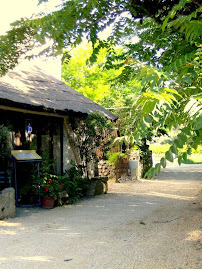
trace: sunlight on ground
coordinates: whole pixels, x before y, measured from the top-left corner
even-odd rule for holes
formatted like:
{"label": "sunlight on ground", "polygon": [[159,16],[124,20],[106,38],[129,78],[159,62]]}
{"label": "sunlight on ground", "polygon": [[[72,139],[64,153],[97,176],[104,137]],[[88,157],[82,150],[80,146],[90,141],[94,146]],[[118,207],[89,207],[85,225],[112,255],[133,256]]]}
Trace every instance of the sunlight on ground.
{"label": "sunlight on ground", "polygon": [[66,227],[62,227],[55,230],[60,231],[69,231],[71,229]]}
{"label": "sunlight on ground", "polygon": [[144,195],[153,196],[163,197],[168,198],[182,200],[191,200],[195,199],[195,197],[183,196],[176,195],[172,194],[161,193],[157,192],[151,192],[149,193],[144,193]]}
{"label": "sunlight on ground", "polygon": [[3,257],[0,257],[0,261],[4,261],[12,259],[12,260],[19,261],[32,261],[36,262],[34,261],[41,262],[50,262],[51,260],[51,258],[47,256],[34,256],[26,257],[20,256],[16,256],[14,257],[10,258],[12,257],[7,258]]}
{"label": "sunlight on ground", "polygon": [[17,233],[14,231],[0,231],[0,234],[9,235],[15,235]]}
{"label": "sunlight on ground", "polygon": [[[168,182],[170,186],[171,185],[181,185],[179,186],[185,185],[189,185],[190,183],[191,182],[184,180],[182,183],[182,180],[177,179],[173,177],[171,178],[167,178],[163,180],[153,179],[154,180],[148,179],[143,179],[139,180],[140,182],[153,183],[162,183],[164,184]],[[175,182],[172,182],[172,180],[175,180]]]}
{"label": "sunlight on ground", "polygon": [[[0,227],[1,231],[0,229],[0,234],[5,235],[15,235],[16,233],[16,231],[12,230],[1,230],[7,227],[14,228],[18,227],[18,228],[22,225],[19,223],[10,223],[5,221],[1,221],[0,223]],[[22,229],[21,227],[20,229]]]}
{"label": "sunlight on ground", "polygon": [[196,231],[193,231],[189,233],[188,232],[188,237],[184,240],[194,241],[198,241],[202,240],[202,231],[198,230],[194,230]]}
{"label": "sunlight on ground", "polygon": [[0,226],[9,227],[14,227],[22,225],[19,223],[10,223],[5,221],[1,221],[0,224]]}
{"label": "sunlight on ground", "polygon": [[[53,236],[53,234],[56,235],[64,237],[74,237],[83,236],[83,233],[75,233],[77,232],[73,233],[61,233],[49,232],[44,233],[47,235]],[[65,231],[63,230],[57,229],[56,231]]]}
{"label": "sunlight on ground", "polygon": [[14,259],[24,260],[29,261],[38,261],[45,262],[43,261],[49,262],[51,261],[50,257],[44,256],[33,256],[29,257],[17,256],[19,257],[14,257]]}

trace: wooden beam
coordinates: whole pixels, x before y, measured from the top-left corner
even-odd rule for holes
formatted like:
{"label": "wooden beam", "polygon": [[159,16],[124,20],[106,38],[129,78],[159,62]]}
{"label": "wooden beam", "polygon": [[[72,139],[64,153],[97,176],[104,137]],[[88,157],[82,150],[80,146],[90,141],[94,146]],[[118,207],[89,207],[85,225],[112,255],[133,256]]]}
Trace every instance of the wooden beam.
{"label": "wooden beam", "polygon": [[46,116],[50,116],[55,117],[64,118],[65,116],[55,113],[44,112],[34,111],[26,109],[17,108],[8,106],[0,105],[0,109],[12,111],[24,113],[29,114],[41,115]]}

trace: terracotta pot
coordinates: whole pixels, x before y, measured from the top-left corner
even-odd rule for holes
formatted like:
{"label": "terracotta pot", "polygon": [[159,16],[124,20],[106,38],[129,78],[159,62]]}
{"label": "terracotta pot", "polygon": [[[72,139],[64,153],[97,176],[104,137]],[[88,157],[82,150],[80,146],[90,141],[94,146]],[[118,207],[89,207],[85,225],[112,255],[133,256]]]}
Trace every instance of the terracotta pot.
{"label": "terracotta pot", "polygon": [[43,197],[41,203],[42,201],[42,207],[44,208],[48,208],[49,209],[54,208],[55,202],[54,198],[48,197]]}

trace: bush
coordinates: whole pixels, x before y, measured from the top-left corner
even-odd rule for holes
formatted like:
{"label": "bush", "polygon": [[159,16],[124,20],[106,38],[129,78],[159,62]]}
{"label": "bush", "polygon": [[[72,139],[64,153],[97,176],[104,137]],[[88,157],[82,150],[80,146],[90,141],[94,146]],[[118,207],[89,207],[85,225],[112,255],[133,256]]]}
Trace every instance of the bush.
{"label": "bush", "polygon": [[58,195],[61,190],[60,182],[58,181],[58,177],[54,175],[50,175],[47,177],[45,177],[41,179],[40,186],[40,191],[41,197],[52,198],[57,199]]}
{"label": "bush", "polygon": [[127,155],[127,153],[115,152],[117,153],[108,154],[108,162],[114,164],[112,165],[116,166],[119,158],[125,158],[129,157]]}
{"label": "bush", "polygon": [[83,177],[81,169],[76,165],[72,161],[72,167],[69,169],[65,171],[65,175],[59,179],[62,184],[64,184],[65,189],[67,192],[69,196],[69,202],[70,204],[74,203],[80,198],[86,195],[86,192],[88,188],[89,181],[87,178]]}

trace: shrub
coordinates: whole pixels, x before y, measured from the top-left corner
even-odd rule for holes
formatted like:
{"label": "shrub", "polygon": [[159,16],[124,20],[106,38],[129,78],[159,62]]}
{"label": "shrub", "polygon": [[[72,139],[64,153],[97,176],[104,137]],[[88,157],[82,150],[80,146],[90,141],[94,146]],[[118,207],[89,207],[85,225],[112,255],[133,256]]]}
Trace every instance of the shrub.
{"label": "shrub", "polygon": [[128,157],[127,153],[117,152],[116,153],[108,154],[108,162],[114,164],[112,165],[116,166],[119,158],[126,158]]}
{"label": "shrub", "polygon": [[70,204],[74,203],[80,198],[86,195],[86,193],[88,186],[89,180],[85,177],[83,177],[82,172],[80,167],[74,164],[76,163],[72,162],[72,167],[69,169],[65,171],[65,175],[59,179],[62,184],[64,184],[65,189],[67,192],[69,196],[69,202]]}
{"label": "shrub", "polygon": [[48,198],[50,197],[55,199],[56,200],[58,195],[61,190],[61,187],[59,182],[57,176],[53,175],[49,175],[49,176],[42,179],[40,185],[40,193],[41,197],[45,197]]}

